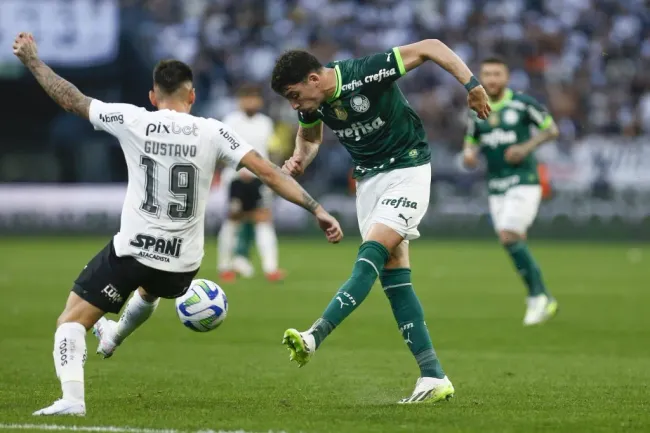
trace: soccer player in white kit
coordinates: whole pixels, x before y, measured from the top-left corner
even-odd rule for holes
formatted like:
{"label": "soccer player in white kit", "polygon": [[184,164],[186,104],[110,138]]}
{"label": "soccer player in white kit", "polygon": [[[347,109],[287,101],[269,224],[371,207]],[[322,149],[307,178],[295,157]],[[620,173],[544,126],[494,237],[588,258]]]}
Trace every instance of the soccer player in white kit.
{"label": "soccer player in white kit", "polygon": [[96,129],[105,131],[118,138],[126,159],[129,179],[122,214],[120,231],[88,264],[76,279],[64,310],[57,320],[53,352],[56,373],[61,382],[63,396],[49,407],[36,411],[33,415],[85,415],[84,370],[86,355],[85,335],[107,312],[118,313],[133,292],[119,321],[110,327],[105,320],[98,333],[100,338],[98,353],[109,356],[118,344],[151,316],[161,298],[174,298],[184,294],[198,270],[204,253],[204,224],[206,203],[216,163],[223,160],[234,168],[245,167],[282,197],[312,212],[331,243],[337,243],[342,237],[340,226],[298,183],[260,155],[227,126],[216,120],[196,117],[189,114],[195,99],[191,68],[178,60],[161,61],[154,70],[154,84],[149,96],[152,104],[159,111],[153,112],[128,104],[109,104],[87,97],[73,85],[57,75],[38,58],[36,43],[30,33],[20,33],[14,42],[13,51],[52,99],[63,108],[89,120]]}
{"label": "soccer player in white kit", "polygon": [[[217,264],[220,282],[234,282],[238,273],[245,277],[252,277],[254,270],[246,252],[236,251],[235,246],[239,234],[239,242],[248,244],[254,235],[264,274],[268,281],[281,281],[285,275],[278,267],[278,242],[272,219],[272,194],[269,188],[265,185],[248,170],[244,168],[234,173],[225,172],[225,177],[231,177],[229,188],[229,208],[227,217],[220,230],[218,240],[218,260]],[[273,122],[270,117],[260,112],[264,102],[259,88],[253,85],[244,85],[238,90],[239,108],[224,117],[223,122],[229,126],[258,151],[263,157],[268,158],[268,148],[274,129]]]}

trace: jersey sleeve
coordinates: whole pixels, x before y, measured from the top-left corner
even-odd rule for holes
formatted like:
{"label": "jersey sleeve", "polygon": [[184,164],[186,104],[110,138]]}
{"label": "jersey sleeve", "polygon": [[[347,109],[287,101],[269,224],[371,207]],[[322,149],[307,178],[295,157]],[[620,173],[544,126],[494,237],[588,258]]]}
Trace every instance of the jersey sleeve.
{"label": "jersey sleeve", "polygon": [[526,112],[529,119],[539,130],[544,130],[550,127],[553,123],[553,119],[546,108],[536,100],[531,97],[526,97],[524,101],[526,105]]}
{"label": "jersey sleeve", "polygon": [[89,114],[89,119],[95,130],[101,130],[118,137],[133,123],[138,112],[144,111],[144,109],[129,104],[117,103],[105,103],[95,99],[90,103]]}
{"label": "jersey sleeve", "polygon": [[242,158],[251,151],[254,150],[252,146],[241,138],[230,126],[221,123],[218,127],[217,143],[218,149],[218,159],[225,162],[230,167],[237,170],[238,169]]}
{"label": "jersey sleeve", "polygon": [[298,116],[299,124],[304,128],[311,128],[319,125],[322,121],[318,111],[312,112],[306,112],[298,111]]}
{"label": "jersey sleeve", "polygon": [[469,143],[475,145],[479,145],[479,132],[477,126],[477,119],[475,115],[470,109],[467,119],[467,126],[465,135],[464,140],[465,143]]}
{"label": "jersey sleeve", "polygon": [[356,71],[357,79],[361,80],[366,85],[377,83],[391,83],[406,74],[406,70],[398,47],[395,47],[390,50],[353,60],[356,64]]}

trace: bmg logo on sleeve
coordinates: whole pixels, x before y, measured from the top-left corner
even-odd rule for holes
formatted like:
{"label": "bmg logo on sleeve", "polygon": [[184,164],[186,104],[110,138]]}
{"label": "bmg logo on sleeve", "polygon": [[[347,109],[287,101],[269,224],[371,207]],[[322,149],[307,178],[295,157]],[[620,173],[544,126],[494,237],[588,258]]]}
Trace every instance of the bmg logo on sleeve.
{"label": "bmg logo on sleeve", "polygon": [[114,113],[108,113],[104,114],[100,113],[99,116],[100,121],[104,123],[116,123],[123,124],[124,122],[124,116],[122,113],[116,112],[112,112]]}
{"label": "bmg logo on sleeve", "polygon": [[219,131],[222,136],[230,143],[230,149],[233,150],[237,149],[240,145],[240,143],[232,136],[227,131],[220,127]]}

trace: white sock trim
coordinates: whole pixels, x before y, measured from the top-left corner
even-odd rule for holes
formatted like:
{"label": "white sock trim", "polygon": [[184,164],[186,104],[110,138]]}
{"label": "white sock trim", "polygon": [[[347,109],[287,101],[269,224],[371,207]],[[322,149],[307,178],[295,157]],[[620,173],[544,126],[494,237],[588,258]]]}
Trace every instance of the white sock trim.
{"label": "white sock trim", "polygon": [[384,287],[383,289],[385,290],[394,288],[408,286],[412,286],[412,283],[400,283],[402,284],[398,284]]}
{"label": "white sock trim", "polygon": [[365,258],[361,258],[357,260],[360,261],[366,262],[371,265],[373,269],[374,269],[378,277],[380,274],[376,266],[369,260]]}

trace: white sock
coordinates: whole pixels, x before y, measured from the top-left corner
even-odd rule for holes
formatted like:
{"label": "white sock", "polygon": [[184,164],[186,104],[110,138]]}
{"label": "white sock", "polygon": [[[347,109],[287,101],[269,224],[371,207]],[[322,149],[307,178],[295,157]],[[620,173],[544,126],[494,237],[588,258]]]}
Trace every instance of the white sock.
{"label": "white sock", "polygon": [[143,299],[138,290],[136,290],[127,303],[122,314],[121,315],[116,328],[116,339],[115,343],[119,344],[127,337],[131,334],[148,319],[149,319],[159,304],[159,299],[157,299],[153,302],[149,302]]}
{"label": "white sock", "polygon": [[276,233],[273,224],[269,222],[256,223],[256,243],[262,264],[262,268],[265,273],[271,273],[278,270],[278,243]]}
{"label": "white sock", "polygon": [[239,227],[239,223],[228,219],[224,221],[218,236],[218,244],[217,248],[218,254],[218,260],[217,265],[218,271],[228,271],[232,270],[232,266],[233,252],[235,247],[236,239]]}
{"label": "white sock", "polygon": [[85,403],[84,388],[84,367],[86,355],[86,345],[85,338],[86,330],[84,326],[79,323],[65,323],[59,326],[55,333],[54,344],[54,354],[55,369],[60,380],[64,399],[69,401]]}

